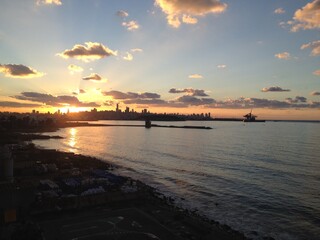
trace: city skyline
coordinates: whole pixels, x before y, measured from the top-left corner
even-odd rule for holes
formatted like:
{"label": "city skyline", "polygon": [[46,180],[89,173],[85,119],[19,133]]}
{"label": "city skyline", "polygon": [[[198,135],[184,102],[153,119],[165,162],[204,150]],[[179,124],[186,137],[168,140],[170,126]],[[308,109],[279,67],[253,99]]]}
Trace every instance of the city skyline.
{"label": "city skyline", "polygon": [[320,48],[319,32],[320,24],[320,0],[296,1],[247,1],[243,3],[224,0],[220,1],[145,0],[137,2],[126,0],[120,1],[28,0],[23,2],[16,0],[2,0],[0,12],[0,49],[1,53],[0,66],[0,111],[30,112],[33,108],[43,112],[67,111],[102,110],[113,110],[118,103],[123,108],[147,109],[153,112],[181,113],[183,114],[209,112],[216,117],[241,117],[251,108],[262,119],[291,119],[320,120],[320,68],[319,64]]}

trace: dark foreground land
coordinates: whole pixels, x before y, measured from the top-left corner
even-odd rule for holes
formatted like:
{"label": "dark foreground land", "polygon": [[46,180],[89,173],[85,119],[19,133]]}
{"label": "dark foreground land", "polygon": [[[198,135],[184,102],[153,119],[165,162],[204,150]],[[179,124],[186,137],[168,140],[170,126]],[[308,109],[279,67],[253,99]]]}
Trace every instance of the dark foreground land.
{"label": "dark foreground land", "polygon": [[[164,196],[152,188],[139,181],[113,174],[113,169],[118,167],[94,158],[75,154],[50,150],[38,149],[32,144],[20,143],[11,146],[14,163],[14,181],[0,180],[0,211],[1,215],[0,224],[0,239],[116,239],[246,239],[243,234],[233,230],[226,226],[212,220],[207,219],[187,210],[176,207],[172,198]],[[26,141],[27,136],[21,137]],[[29,137],[34,139],[37,135]]]}

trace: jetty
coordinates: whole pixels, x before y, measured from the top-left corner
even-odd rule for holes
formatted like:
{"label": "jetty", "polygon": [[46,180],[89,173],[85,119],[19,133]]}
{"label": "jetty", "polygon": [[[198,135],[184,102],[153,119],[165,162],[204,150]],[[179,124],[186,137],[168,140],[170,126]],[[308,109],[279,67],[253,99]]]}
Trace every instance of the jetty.
{"label": "jetty", "polygon": [[201,129],[208,130],[212,129],[211,127],[203,126],[185,126],[169,125],[165,125],[151,124],[151,121],[147,120],[146,119],[145,124],[102,124],[98,123],[80,122],[67,122],[60,126],[59,125],[60,128],[77,127],[138,127],[151,128],[155,127],[162,128],[172,128],[191,129]]}

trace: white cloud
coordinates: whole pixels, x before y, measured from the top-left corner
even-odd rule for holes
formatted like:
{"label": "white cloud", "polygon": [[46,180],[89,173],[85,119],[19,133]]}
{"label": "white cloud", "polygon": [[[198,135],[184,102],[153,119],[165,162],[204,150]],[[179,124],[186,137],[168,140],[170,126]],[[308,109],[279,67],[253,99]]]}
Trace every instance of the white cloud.
{"label": "white cloud", "polygon": [[186,23],[187,24],[196,24],[198,21],[198,19],[190,16],[191,15],[186,15],[184,14],[182,18],[182,22]]}
{"label": "white cloud", "polygon": [[301,29],[305,30],[308,29],[319,29],[320,27],[320,0],[314,0],[314,1],[307,4],[303,7],[295,12],[294,16],[292,21],[290,21],[286,22],[290,25],[292,25],[291,30],[291,31],[296,32],[300,30]]}
{"label": "white cloud", "polygon": [[127,55],[122,58],[127,61],[132,61],[133,59],[133,55],[128,52],[125,54]]}
{"label": "white cloud", "polygon": [[37,0],[36,3],[38,5],[52,5],[50,4],[55,5],[62,5],[62,4],[61,0]]}
{"label": "white cloud", "polygon": [[320,40],[312,42],[311,43],[303,44],[301,47],[302,50],[307,48],[311,48],[312,49],[311,52],[311,56],[319,56],[320,54]]}
{"label": "white cloud", "polygon": [[282,52],[282,53],[275,54],[274,56],[279,59],[287,60],[291,59],[291,57],[290,53],[286,52]]}
{"label": "white cloud", "polygon": [[122,26],[126,27],[128,29],[126,30],[133,31],[139,29],[140,27],[137,21],[131,21],[127,22],[122,22]]}
{"label": "white cloud", "polygon": [[194,24],[198,21],[194,16],[204,16],[211,13],[221,13],[225,11],[228,4],[222,3],[218,0],[196,0],[198,1],[190,0],[155,0],[155,5],[159,6],[162,10],[167,16],[167,23],[173,27],[177,28],[181,25],[181,21],[188,24]]}
{"label": "white cloud", "polygon": [[217,68],[223,69],[227,67],[228,66],[224,64],[220,64],[216,66],[218,67]]}
{"label": "white cloud", "polygon": [[139,48],[136,48],[129,50],[134,53],[135,52],[142,52],[143,50]]}
{"label": "white cloud", "polygon": [[192,74],[188,76],[189,78],[196,79],[201,79],[204,77],[202,75],[198,74]]}
{"label": "white cloud", "polygon": [[71,74],[73,74],[75,72],[82,72],[83,70],[83,68],[79,66],[72,64],[68,66],[68,70],[69,69]]}
{"label": "white cloud", "polygon": [[282,8],[278,8],[274,10],[274,13],[277,14],[284,14],[285,12],[286,11]]}

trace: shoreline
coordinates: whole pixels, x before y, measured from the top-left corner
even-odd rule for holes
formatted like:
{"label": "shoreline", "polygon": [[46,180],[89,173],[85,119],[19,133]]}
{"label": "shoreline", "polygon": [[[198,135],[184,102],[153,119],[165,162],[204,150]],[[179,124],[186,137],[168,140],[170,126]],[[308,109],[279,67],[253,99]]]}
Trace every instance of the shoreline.
{"label": "shoreline", "polygon": [[[90,214],[90,212],[95,212],[97,208],[108,206],[110,211],[118,211],[122,209],[133,209],[126,213],[131,216],[130,211],[141,211],[156,222],[152,228],[161,235],[159,230],[163,227],[168,230],[168,234],[172,234],[179,239],[212,239],[213,236],[218,236],[218,239],[247,239],[243,233],[233,230],[228,226],[207,218],[189,210],[181,208],[176,206],[173,198],[167,197],[153,188],[137,180],[124,176],[117,176],[112,173],[113,169],[121,167],[93,157],[47,149],[43,149],[36,147],[32,144],[19,145],[14,154],[15,162],[15,181],[12,183],[4,183],[0,184],[1,189],[11,187],[11,197],[18,191],[20,193],[31,189],[37,194],[33,197],[27,194],[23,199],[34,199],[29,201],[29,206],[26,206],[26,201],[18,208],[27,209],[28,214],[18,214],[16,215],[31,220],[41,227],[45,221],[64,221],[64,215],[81,214]],[[103,178],[103,177],[110,178],[107,183],[102,183],[90,185],[91,189],[97,189],[101,186],[105,190],[94,194],[83,195],[87,187],[83,184],[74,188],[67,187],[62,182],[68,179],[77,179],[88,180]],[[61,193],[55,188],[43,190],[39,185],[45,185],[46,180],[49,186],[52,182],[59,186]],[[35,174],[35,170],[41,165],[51,166],[51,171]],[[41,205],[39,205],[39,192],[43,191],[49,196],[42,195]],[[44,230],[47,234],[49,230],[44,225]],[[52,192],[59,192],[58,196]],[[19,223],[20,219],[12,225]],[[93,176],[94,172],[99,175]],[[146,220],[140,220],[144,222],[149,222]]]}

